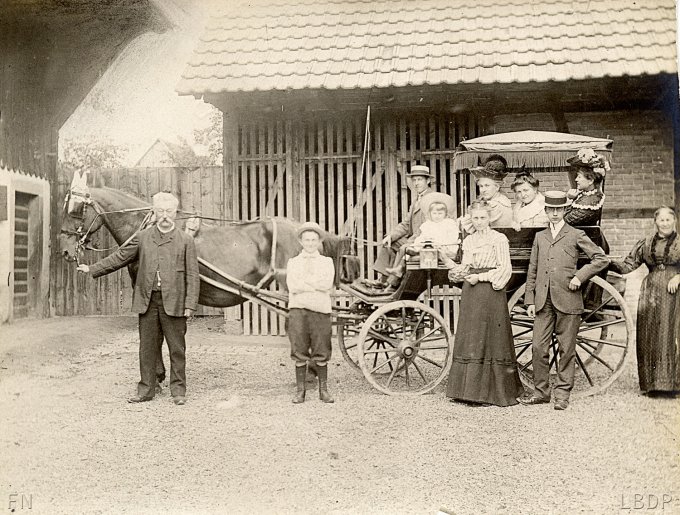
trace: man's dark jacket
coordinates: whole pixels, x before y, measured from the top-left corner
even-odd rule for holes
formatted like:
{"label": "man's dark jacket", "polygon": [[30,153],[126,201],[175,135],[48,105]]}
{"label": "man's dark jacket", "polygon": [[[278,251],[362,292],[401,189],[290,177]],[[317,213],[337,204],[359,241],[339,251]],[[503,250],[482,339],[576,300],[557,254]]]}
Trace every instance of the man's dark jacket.
{"label": "man's dark jacket", "polygon": [[175,228],[163,236],[155,225],[142,231],[127,244],[113,254],[90,266],[90,271],[95,278],[112,272],[128,265],[138,259],[139,263],[137,278],[133,292],[132,313],[142,314],[147,311],[153,286],[156,279],[156,269],[160,271],[163,304],[165,312],[171,316],[183,317],[185,308],[195,310],[197,306],[200,283],[197,256],[194,241],[190,235]]}

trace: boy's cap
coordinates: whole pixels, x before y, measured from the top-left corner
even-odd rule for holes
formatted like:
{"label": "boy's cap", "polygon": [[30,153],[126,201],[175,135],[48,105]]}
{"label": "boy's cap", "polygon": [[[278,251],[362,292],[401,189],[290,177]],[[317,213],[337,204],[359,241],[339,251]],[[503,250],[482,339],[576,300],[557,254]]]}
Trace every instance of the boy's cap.
{"label": "boy's cap", "polygon": [[302,234],[309,231],[315,232],[319,237],[321,239],[323,239],[323,230],[317,223],[313,222],[305,222],[298,228],[297,233],[298,239],[301,238]]}

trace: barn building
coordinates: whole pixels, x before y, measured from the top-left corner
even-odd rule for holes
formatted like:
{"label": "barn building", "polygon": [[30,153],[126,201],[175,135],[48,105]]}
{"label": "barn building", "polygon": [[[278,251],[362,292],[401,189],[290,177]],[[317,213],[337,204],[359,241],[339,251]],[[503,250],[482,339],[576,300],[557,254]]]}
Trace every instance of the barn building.
{"label": "barn building", "polygon": [[[290,0],[214,13],[177,89],[213,104],[224,112],[224,199],[226,211],[237,219],[272,214],[317,221],[333,233],[358,225],[365,271],[376,256],[375,244],[407,211],[411,196],[403,177],[412,164],[428,164],[435,173],[437,190],[457,195],[460,210],[469,199],[460,196],[469,179],[451,169],[451,158],[459,141],[481,135],[529,129],[566,132],[614,139],[613,170],[607,181],[603,226],[615,255],[624,253],[650,225],[650,215],[658,205],[677,203],[679,129],[675,6],[672,0],[644,3],[625,0],[540,0],[422,1]],[[370,150],[365,174],[361,170],[368,105],[370,109]]]}
{"label": "barn building", "polygon": [[63,203],[57,177],[57,146],[59,129],[82,101],[101,75],[129,42],[141,34],[150,31],[161,32],[170,28],[175,9],[171,3],[146,0],[102,0],[94,3],[75,0],[11,0],[3,2],[0,21],[0,212],[0,323],[19,318],[55,315],[55,302],[66,270],[58,253],[59,216]]}

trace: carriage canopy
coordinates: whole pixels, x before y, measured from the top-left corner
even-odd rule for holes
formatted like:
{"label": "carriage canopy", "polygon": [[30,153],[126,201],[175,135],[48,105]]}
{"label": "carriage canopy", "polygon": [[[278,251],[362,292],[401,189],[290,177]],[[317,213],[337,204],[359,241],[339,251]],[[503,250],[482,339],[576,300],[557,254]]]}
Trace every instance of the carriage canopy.
{"label": "carriage canopy", "polygon": [[518,168],[525,166],[530,169],[552,169],[569,166],[567,159],[572,156],[581,148],[591,148],[605,157],[606,161],[611,162],[612,140],[566,133],[528,130],[489,135],[462,141],[459,145],[453,160],[454,171],[462,171],[476,166],[491,154],[501,154],[507,161],[509,168]]}

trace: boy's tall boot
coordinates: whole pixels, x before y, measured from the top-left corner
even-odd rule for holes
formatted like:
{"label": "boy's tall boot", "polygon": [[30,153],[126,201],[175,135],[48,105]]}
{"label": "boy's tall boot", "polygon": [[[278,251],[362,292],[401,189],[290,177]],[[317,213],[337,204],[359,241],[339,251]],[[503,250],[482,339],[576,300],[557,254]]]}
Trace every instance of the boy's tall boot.
{"label": "boy's tall boot", "polygon": [[291,401],[296,404],[304,402],[305,398],[305,394],[306,388],[305,384],[306,376],[306,364],[303,366],[296,366],[296,387],[297,389],[295,397]]}
{"label": "boy's tall boot", "polygon": [[326,403],[333,403],[334,399],[329,395],[327,388],[327,366],[317,366],[319,385],[319,399]]}

